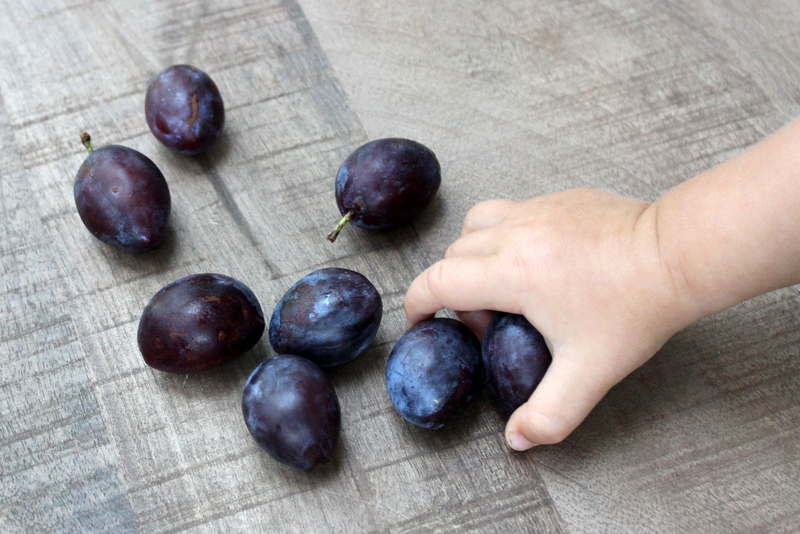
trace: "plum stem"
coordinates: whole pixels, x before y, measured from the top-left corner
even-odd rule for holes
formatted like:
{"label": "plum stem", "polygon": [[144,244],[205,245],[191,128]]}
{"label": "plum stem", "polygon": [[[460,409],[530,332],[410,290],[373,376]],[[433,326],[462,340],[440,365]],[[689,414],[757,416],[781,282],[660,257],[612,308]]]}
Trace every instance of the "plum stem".
{"label": "plum stem", "polygon": [[333,243],[336,239],[341,231],[344,227],[351,219],[356,214],[356,210],[349,210],[339,222],[331,233],[326,236],[328,240]]}
{"label": "plum stem", "polygon": [[83,144],[86,148],[89,154],[90,154],[94,151],[92,146],[91,143],[91,138],[89,134],[87,133],[82,133],[80,137]]}

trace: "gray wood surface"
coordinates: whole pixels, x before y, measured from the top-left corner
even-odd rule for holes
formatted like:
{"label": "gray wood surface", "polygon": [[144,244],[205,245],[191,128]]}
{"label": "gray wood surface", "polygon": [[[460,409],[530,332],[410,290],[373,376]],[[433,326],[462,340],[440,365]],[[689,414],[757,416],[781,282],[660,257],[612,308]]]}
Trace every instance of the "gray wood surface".
{"label": "gray wood surface", "polygon": [[[406,285],[456,238],[468,206],[491,197],[523,198],[576,186],[589,186],[651,200],[681,181],[739,152],[800,113],[800,4],[793,0],[759,2],[608,0],[327,2],[323,0],[97,2],[0,1],[0,389],[0,532],[796,532],[800,527],[800,293],[796,287],[771,293],[709,318],[676,335],[654,359],[618,386],[564,444],[511,455],[502,441],[503,421],[483,394],[453,427],[433,433],[409,426],[393,412],[382,383],[386,357],[404,328],[402,301]],[[290,284],[323,265],[352,268],[366,274],[383,294],[385,314],[377,339],[365,355],[331,374],[343,411],[342,440],[335,461],[313,474],[294,473],[259,451],[239,415],[241,390],[250,371],[272,352],[266,339],[241,359],[207,374],[185,377],[157,373],[143,364],[134,340],[141,309],[157,289],[176,278],[196,272],[219,272],[239,278],[253,288],[267,314]],[[72,200],[72,180],[85,154],[77,137],[83,130],[92,133],[97,146],[117,142],[144,152],[160,166],[172,189],[173,213],[167,241],[152,254],[132,257],[95,241],[82,226]],[[443,186],[435,202],[411,227],[380,235],[349,228],[333,246],[323,239],[339,215],[332,197],[333,177],[344,156],[366,140],[390,135],[414,138],[433,148],[443,165]],[[153,74],[173,63],[192,63],[212,74],[226,100],[227,122],[222,139],[209,153],[193,159],[172,154],[158,144],[143,121],[144,90]]]}

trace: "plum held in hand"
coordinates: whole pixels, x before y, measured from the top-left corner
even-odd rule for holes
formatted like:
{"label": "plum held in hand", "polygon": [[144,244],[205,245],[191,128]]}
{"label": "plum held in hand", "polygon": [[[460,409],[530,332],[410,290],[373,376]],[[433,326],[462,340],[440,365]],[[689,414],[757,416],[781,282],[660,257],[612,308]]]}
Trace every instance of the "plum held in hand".
{"label": "plum held in hand", "polygon": [[339,403],[333,387],[321,369],[311,361],[296,355],[277,355],[265,361],[254,370],[245,386],[242,399],[242,411],[247,428],[258,444],[276,460],[295,469],[306,471],[332,458],[338,441],[341,419]]}
{"label": "plum held in hand", "polygon": [[225,118],[223,100],[217,87],[211,78],[203,71],[188,65],[175,65],[164,70],[155,77],[147,89],[145,101],[145,113],[148,126],[157,139],[168,148],[186,155],[196,155],[206,150],[221,134]]}
{"label": "plum held in hand", "polygon": [[510,414],[529,399],[535,389],[541,381],[552,360],[550,352],[543,337],[535,327],[522,315],[497,312],[488,325],[483,339],[482,356],[485,379],[491,395],[502,412]]}
{"label": "plum held in hand", "polygon": [[250,289],[239,280],[219,274],[194,274],[180,279],[167,285],[154,295],[143,311],[138,330],[138,345],[146,363],[157,370],[174,373],[196,373],[211,369],[239,357],[255,345],[263,334],[265,323],[260,304]]}
{"label": "plum held in hand", "polygon": [[337,173],[335,187],[336,201],[343,218],[327,238],[333,242],[348,221],[357,226],[371,230],[388,230],[407,224],[428,205],[435,195],[441,183],[440,165],[434,153],[424,145],[408,139],[388,138],[370,142],[355,150],[344,162]]}
{"label": "plum held in hand", "polygon": [[269,337],[271,345],[277,353],[295,354],[308,358],[321,367],[331,367],[348,362],[363,352],[375,336],[382,318],[382,300],[377,290],[365,276],[352,270],[337,268],[326,268],[308,274],[292,286],[275,307],[269,326]]}
{"label": "plum held in hand", "polygon": [[447,318],[436,318],[420,322],[409,329],[396,343],[389,357],[386,372],[386,386],[393,405],[403,418],[420,427],[435,429],[443,427],[462,411],[472,399],[481,364],[480,343],[475,335],[463,323]]}
{"label": "plum held in hand", "polygon": [[107,244],[123,250],[136,253],[150,251],[158,245],[164,237],[171,209],[171,196],[166,180],[156,165],[142,153],[127,147],[115,145],[107,145],[96,150],[92,148],[90,136],[84,132],[81,138],[89,154],[77,172],[74,183],[74,196],[77,210],[84,225],[97,238]]}

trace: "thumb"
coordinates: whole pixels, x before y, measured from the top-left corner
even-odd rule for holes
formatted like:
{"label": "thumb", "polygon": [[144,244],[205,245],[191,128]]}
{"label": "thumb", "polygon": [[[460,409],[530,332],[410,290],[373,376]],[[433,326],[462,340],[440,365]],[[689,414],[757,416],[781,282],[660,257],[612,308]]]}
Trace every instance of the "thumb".
{"label": "thumb", "polygon": [[555,356],[544,377],[528,401],[517,409],[508,421],[505,434],[507,443],[513,450],[524,451],[536,445],[558,443],[565,439],[586,417],[613,385],[617,382],[596,368],[585,364],[580,357]]}

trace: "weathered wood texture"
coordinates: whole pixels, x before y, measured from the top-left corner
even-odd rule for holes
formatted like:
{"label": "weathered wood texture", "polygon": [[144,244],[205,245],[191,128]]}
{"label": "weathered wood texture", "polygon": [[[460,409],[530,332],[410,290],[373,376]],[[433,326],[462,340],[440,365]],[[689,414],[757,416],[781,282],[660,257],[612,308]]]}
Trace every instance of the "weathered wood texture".
{"label": "weathered wood texture", "polygon": [[[4,3],[1,22],[0,88],[3,100],[2,257],[3,266],[2,323],[2,497],[0,530],[12,532],[172,531],[257,532],[460,531],[467,528],[510,531],[532,527],[558,531],[560,523],[530,457],[509,457],[502,444],[502,421],[486,406],[477,406],[452,430],[433,434],[410,428],[392,411],[382,380],[386,355],[405,327],[401,299],[410,280],[430,262],[413,228],[376,236],[352,229],[333,246],[324,237],[339,217],[332,195],[333,177],[344,156],[367,139],[298,5],[291,2],[229,2]],[[380,335],[366,355],[332,374],[343,410],[343,433],[336,461],[313,474],[300,474],[278,465],[254,444],[241,420],[241,389],[250,371],[271,352],[265,339],[247,356],[215,372],[189,377],[160,374],[144,366],[134,340],[139,316],[146,301],[165,283],[194,272],[222,272],[244,281],[256,292],[268,314],[285,290],[302,275],[321,266],[345,266],[367,274],[381,291],[386,311]],[[93,134],[96,144],[123,143],[152,156],[168,179],[173,195],[173,215],[167,240],[153,255],[133,256],[110,249],[93,239],[82,227],[72,200],[72,178],[85,155],[77,137],[85,129]],[[196,64],[212,74],[226,99],[227,121],[224,137],[209,154],[194,159],[173,155],[158,145],[144,123],[143,98],[148,81],[161,67],[184,62]]]}
{"label": "weathered wood texture", "polygon": [[[355,1],[100,2],[0,2],[0,265],[0,531],[7,532],[451,532],[796,531],[800,526],[800,322],[796,287],[773,293],[706,320],[678,335],[648,364],[614,390],[565,444],[511,456],[502,443],[503,422],[483,396],[453,429],[433,433],[410,427],[392,412],[382,381],[386,355],[403,330],[402,297],[407,284],[457,237],[462,216],[473,203],[493,197],[522,198],[575,186],[591,186],[649,199],[753,143],[800,112],[800,6],[793,0],[746,4],[730,1],[677,2],[560,0],[491,2]],[[335,461],[315,474],[298,474],[279,466],[255,446],[240,419],[240,394],[248,373],[271,352],[266,339],[243,358],[205,376],[167,376],[143,366],[134,337],[143,305],[162,285],[189,273],[211,271],[238,277],[254,289],[267,313],[296,278],[321,266],[343,266],[364,272],[382,292],[386,313],[378,338],[366,355],[331,375],[343,408],[343,439]],[[173,197],[173,217],[167,241],[153,254],[134,257],[103,246],[83,229],[72,202],[72,179],[84,156],[77,134],[90,130],[97,144],[122,143],[148,154],[168,177]],[[332,246],[323,239],[338,214],[332,199],[332,177],[344,157],[364,140],[388,135],[409,136],[430,145],[443,161],[444,185],[436,203],[410,228],[378,236],[351,229]],[[147,129],[142,108],[147,81],[161,68],[186,61],[211,73],[226,99],[227,125],[221,142],[201,158],[180,157],[159,146]]]}
{"label": "weathered wood texture", "polygon": [[[589,186],[651,201],[681,181],[733,156],[800,114],[800,4],[794,0],[747,2],[720,0],[651,2],[646,0],[580,0],[473,2],[411,0],[333,3],[322,0],[303,0],[304,10],[369,137],[403,135],[424,140],[439,153],[448,175],[441,194],[443,215],[418,228],[426,250],[438,258],[459,234],[461,217],[477,201],[500,197],[519,199],[577,186]],[[569,532],[798,532],[800,520],[800,291],[792,287],[754,300],[681,332],[646,366],[615,388],[578,431],[561,445],[531,452],[558,512]]]}

